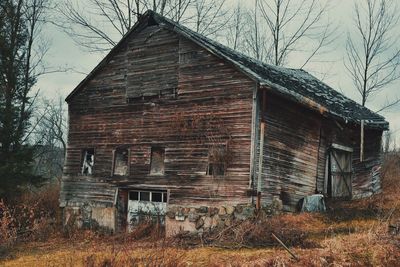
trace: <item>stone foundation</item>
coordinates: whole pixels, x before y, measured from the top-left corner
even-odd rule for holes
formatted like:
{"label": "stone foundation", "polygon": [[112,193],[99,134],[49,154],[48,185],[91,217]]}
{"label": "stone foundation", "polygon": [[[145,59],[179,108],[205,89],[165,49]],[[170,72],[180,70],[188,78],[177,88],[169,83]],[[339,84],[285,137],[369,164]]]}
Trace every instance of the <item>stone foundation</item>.
{"label": "stone foundation", "polygon": [[205,206],[195,207],[184,207],[176,205],[169,205],[166,215],[166,235],[171,236],[175,235],[182,231],[185,232],[200,233],[211,230],[215,228],[220,228],[230,226],[234,220],[244,220],[251,217],[255,214],[255,209],[254,205],[248,204],[232,206],[228,205],[216,207]]}
{"label": "stone foundation", "polygon": [[[235,205],[209,206],[190,207],[175,205],[168,205],[166,216],[166,236],[172,236],[182,232],[202,233],[217,228],[229,227],[235,221],[240,221],[248,219],[256,215],[256,208],[254,204],[239,204]],[[259,212],[266,216],[282,213],[283,208],[282,201],[277,197],[273,197],[271,204],[263,206]]]}

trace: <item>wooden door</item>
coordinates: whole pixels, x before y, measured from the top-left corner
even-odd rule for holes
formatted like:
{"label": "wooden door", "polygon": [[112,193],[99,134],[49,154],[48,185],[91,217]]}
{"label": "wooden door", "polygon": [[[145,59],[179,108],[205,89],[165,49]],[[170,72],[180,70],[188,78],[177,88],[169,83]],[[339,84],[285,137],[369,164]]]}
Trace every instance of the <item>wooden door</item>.
{"label": "wooden door", "polygon": [[351,198],[352,194],[352,175],[351,152],[332,148],[329,154],[329,163],[330,167],[329,174],[330,181],[328,182],[328,186],[330,186],[330,196],[334,198]]}

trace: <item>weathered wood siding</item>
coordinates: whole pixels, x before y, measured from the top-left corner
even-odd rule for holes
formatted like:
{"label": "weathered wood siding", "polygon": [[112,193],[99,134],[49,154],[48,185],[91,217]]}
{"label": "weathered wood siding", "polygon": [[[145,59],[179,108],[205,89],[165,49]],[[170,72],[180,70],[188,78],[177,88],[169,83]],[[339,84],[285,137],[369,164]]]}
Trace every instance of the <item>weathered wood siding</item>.
{"label": "weathered wood siding", "polygon": [[[352,161],[353,178],[352,183],[352,194],[353,198],[369,195],[380,190],[379,174],[381,162],[381,139],[382,131],[366,129],[365,134],[364,161],[360,162],[359,158],[360,152],[360,126],[347,125],[326,117],[274,94],[268,93],[266,99],[266,105],[264,114],[259,108],[259,112],[266,123],[264,141],[262,177],[262,200],[264,204],[270,204],[274,196],[278,197],[282,200],[285,210],[293,210],[297,207],[299,200],[305,196],[324,191],[324,185],[327,154],[333,143],[353,148]],[[259,135],[256,141],[255,175],[253,181],[257,185],[259,147]],[[260,93],[258,105],[262,106],[262,98]]]}
{"label": "weathered wood siding", "polygon": [[[318,114],[288,100],[272,94],[267,94],[265,113],[261,115],[266,123],[265,129],[262,180],[262,199],[265,204],[270,204],[273,197],[276,196],[280,198],[286,210],[294,210],[299,200],[307,195],[314,194],[316,187],[316,180],[318,159],[318,155],[320,120]],[[259,142],[257,148],[257,159],[259,154]]]}
{"label": "weathered wood siding", "polygon": [[325,176],[326,161],[327,153],[332,143],[343,145],[353,149],[352,156],[352,167],[353,171],[352,186],[352,194],[353,198],[358,198],[363,196],[367,196],[380,191],[380,167],[382,162],[381,153],[381,145],[382,131],[378,130],[366,129],[364,139],[364,160],[360,163],[360,125],[347,125],[343,123],[340,123],[324,118],[321,134],[321,143],[320,147],[317,184],[318,191],[323,192]]}
{"label": "weathered wood siding", "polygon": [[[84,191],[86,187],[78,184],[81,160],[81,151],[85,148],[95,148],[95,159],[94,174],[90,183],[94,180],[98,183],[113,184],[121,187],[158,188],[170,189],[170,203],[210,204],[227,201],[234,203],[248,202],[249,198],[246,194],[249,182],[252,104],[252,95],[255,83],[228,64],[186,39],[157,26],[151,26],[133,36],[114,56],[110,62],[97,73],[69,102],[69,130],[67,154],[64,173],[62,200],[76,199],[102,201],[102,195],[109,197],[108,191],[99,188],[98,192]],[[206,175],[209,148],[218,143],[229,145],[230,159],[225,177],[216,177]],[[111,177],[112,159],[112,151],[122,145],[127,145],[130,150],[130,174],[125,177]],[[165,148],[165,175],[150,175],[150,158],[152,145]],[[173,88],[174,84],[170,77],[178,77],[176,92],[164,95],[163,90]],[[156,66],[165,64],[160,59],[168,61],[167,76]],[[141,78],[139,61],[143,65],[143,78]],[[165,79],[168,80],[168,88],[163,87]],[[131,98],[127,104],[127,95]]]}

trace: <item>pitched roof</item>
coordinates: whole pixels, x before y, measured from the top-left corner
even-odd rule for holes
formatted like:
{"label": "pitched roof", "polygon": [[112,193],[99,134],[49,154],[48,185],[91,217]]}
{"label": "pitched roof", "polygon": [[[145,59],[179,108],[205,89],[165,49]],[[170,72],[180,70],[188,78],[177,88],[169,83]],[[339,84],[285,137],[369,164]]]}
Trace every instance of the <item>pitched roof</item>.
{"label": "pitched roof", "polygon": [[154,12],[149,9],[132,28],[110,52],[84,80],[78,85],[66,99],[68,101],[95,73],[100,67],[107,63],[116,50],[132,33],[145,27],[149,22],[154,23],[180,34],[193,41],[217,56],[231,63],[255,81],[259,82],[261,87],[265,87],[276,93],[300,103],[304,104],[308,107],[341,119],[347,122],[359,123],[363,119],[366,126],[383,129],[388,129],[389,125],[385,118],[373,112],[367,108],[346,97],[304,70],[286,68],[269,65],[238,52],[208,38]]}

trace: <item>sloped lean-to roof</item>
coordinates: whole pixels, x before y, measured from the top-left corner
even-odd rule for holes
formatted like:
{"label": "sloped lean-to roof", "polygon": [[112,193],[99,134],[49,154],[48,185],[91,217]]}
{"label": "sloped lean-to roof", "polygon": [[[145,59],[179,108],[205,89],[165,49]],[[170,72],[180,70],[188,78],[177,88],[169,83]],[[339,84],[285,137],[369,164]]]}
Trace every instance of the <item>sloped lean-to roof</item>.
{"label": "sloped lean-to roof", "polygon": [[227,60],[253,79],[259,82],[260,86],[282,95],[328,115],[341,119],[347,122],[359,123],[363,119],[366,126],[382,129],[388,129],[389,124],[383,117],[362,106],[333,89],[312,75],[305,71],[300,69],[291,69],[269,65],[242,54],[208,38],[154,12],[149,10],[141,18],[135,25],[97,66],[73,91],[66,99],[68,101],[96,72],[100,68],[107,63],[118,47],[122,45],[128,36],[145,27],[150,23],[159,25],[182,35],[196,43],[222,59]]}

